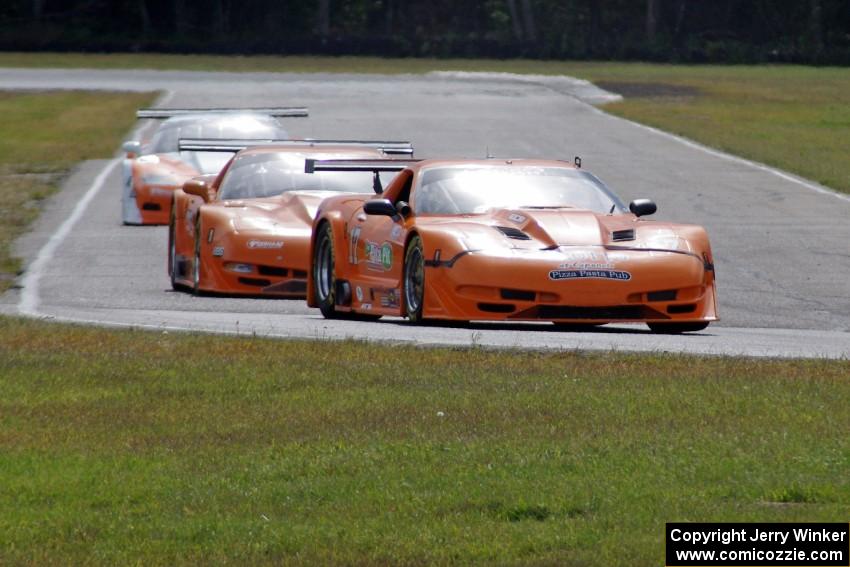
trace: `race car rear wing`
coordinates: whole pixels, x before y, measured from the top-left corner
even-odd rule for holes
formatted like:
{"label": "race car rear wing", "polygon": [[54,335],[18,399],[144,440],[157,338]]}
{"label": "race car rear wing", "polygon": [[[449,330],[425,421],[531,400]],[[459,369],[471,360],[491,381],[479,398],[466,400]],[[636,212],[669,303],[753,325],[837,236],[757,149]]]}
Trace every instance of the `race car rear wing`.
{"label": "race car rear wing", "polygon": [[311,159],[305,159],[305,173],[313,173],[323,171],[348,172],[368,171],[376,173],[383,172],[397,172],[402,170],[412,163],[420,162],[422,159],[358,159],[354,160],[338,159],[325,160]]}
{"label": "race car rear wing", "polygon": [[177,116],[192,115],[211,113],[248,113],[269,115],[275,117],[308,117],[308,107],[260,107],[258,108],[207,108],[185,109],[175,109],[145,108],[137,110],[136,115],[138,119],[165,119]]}
{"label": "race car rear wing", "polygon": [[377,149],[388,155],[399,155],[412,156],[414,151],[412,144],[408,141],[347,140],[307,139],[264,140],[256,139],[241,140],[237,139],[195,139],[181,138],[178,142],[178,151],[230,152],[234,153],[249,147],[276,145],[277,146],[303,148],[319,147],[326,146],[365,147]]}
{"label": "race car rear wing", "polygon": [[408,159],[359,159],[355,160],[335,159],[327,160],[305,159],[305,173],[310,174],[323,171],[340,172],[373,172],[373,189],[376,194],[382,194],[383,188],[380,176],[380,172],[397,172],[401,171],[411,164],[423,160],[407,158]]}

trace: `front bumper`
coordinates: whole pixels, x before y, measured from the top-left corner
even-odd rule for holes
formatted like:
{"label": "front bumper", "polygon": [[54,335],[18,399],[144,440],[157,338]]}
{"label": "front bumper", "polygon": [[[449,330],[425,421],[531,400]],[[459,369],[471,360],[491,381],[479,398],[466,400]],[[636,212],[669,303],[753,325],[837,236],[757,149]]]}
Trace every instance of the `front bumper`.
{"label": "front bumper", "polygon": [[[247,235],[240,233],[238,238],[223,238],[203,245],[208,248],[203,267],[200,287],[205,291],[228,294],[296,298],[306,298],[307,274],[309,267],[309,236],[281,238],[264,235]],[[263,247],[277,243],[281,243],[280,247]]]}
{"label": "front bumper", "polygon": [[480,252],[471,252],[455,258],[454,262],[431,263],[427,268],[425,317],[441,319],[476,320],[556,321],[597,323],[620,322],[689,322],[717,320],[713,266],[696,254],[668,251],[632,250],[609,250],[599,246],[540,251],[524,251],[497,255]]}

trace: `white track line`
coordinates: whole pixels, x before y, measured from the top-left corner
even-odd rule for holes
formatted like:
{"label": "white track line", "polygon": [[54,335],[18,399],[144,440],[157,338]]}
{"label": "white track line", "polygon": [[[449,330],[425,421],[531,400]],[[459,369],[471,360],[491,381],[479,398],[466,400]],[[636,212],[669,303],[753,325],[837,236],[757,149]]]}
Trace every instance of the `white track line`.
{"label": "white track line", "polygon": [[623,121],[643,130],[647,131],[670,140],[675,141],[688,147],[727,161],[744,165],[766,172],[820,194],[830,196],[846,202],[850,202],[850,195],[840,193],[832,189],[796,176],[765,164],[723,152],[686,138],[615,115],[610,114],[599,108],[588,104],[594,112],[613,120]]}
{"label": "white track line", "polygon": [[108,176],[121,161],[121,158],[112,158],[96,178],[93,184],[76,205],[70,215],[51,236],[48,241],[39,251],[36,258],[27,269],[21,282],[22,290],[17,310],[22,314],[32,316],[40,316],[38,309],[40,303],[39,290],[39,280],[46,265],[52,260],[56,250],[82,216],[89,203],[100,190]]}
{"label": "white track line", "polygon": [[[90,202],[102,188],[106,179],[121,162],[122,157],[116,157],[109,161],[95,179],[92,185],[79,201],[70,214],[50,237],[46,244],[40,249],[34,261],[28,266],[20,284],[22,288],[18,305],[18,312],[23,315],[35,317],[42,315],[38,310],[40,305],[39,286],[41,276],[46,266],[53,258],[58,247],[67,236],[82,216]],[[173,91],[168,90],[156,100],[155,105],[159,106],[168,102],[174,95]],[[135,128],[132,132],[131,137],[136,140],[143,130],[148,127],[149,122]]]}
{"label": "white track line", "polygon": [[[832,189],[759,162],[746,159],[704,145],[687,138],[608,113],[593,104],[616,102],[624,98],[619,95],[606,91],[587,81],[566,76],[530,75],[507,73],[443,72],[428,73],[435,76],[461,79],[489,79],[512,80],[525,83],[535,83],[553,90],[557,93],[571,97],[588,106],[594,112],[610,119],[622,121],[644,130],[715,157],[754,168],[768,173],[817,193],[830,196],[850,203],[850,195],[840,193]],[[572,94],[556,89],[555,85],[559,82],[565,82],[573,89],[579,89],[583,92]]]}

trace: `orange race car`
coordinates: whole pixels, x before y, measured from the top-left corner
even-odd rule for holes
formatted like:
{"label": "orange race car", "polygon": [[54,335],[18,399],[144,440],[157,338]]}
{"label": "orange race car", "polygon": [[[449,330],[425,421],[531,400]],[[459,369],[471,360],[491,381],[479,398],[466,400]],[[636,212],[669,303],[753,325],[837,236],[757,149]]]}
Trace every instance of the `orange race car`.
{"label": "orange race car", "polygon": [[231,156],[213,152],[179,151],[177,139],[191,137],[200,138],[253,139],[284,139],[289,137],[275,117],[307,117],[307,109],[302,107],[231,109],[141,109],[137,112],[137,119],[165,119],[149,142],[129,141],[121,145],[127,155],[123,162],[122,174],[122,220],[126,225],[168,224],[172,193],[187,180],[201,174],[218,173]]}
{"label": "orange race car", "polygon": [[645,199],[633,201],[628,209],[596,176],[562,160],[427,160],[403,164],[384,161],[307,161],[307,171],[328,172],[401,171],[380,197],[346,195],[323,200],[315,219],[311,248],[312,266],[308,283],[308,303],[328,317],[402,315],[415,322],[431,319],[460,320],[551,321],[568,328],[616,322],[646,322],[654,332],[700,331],[717,318],[713,259],[706,231],[700,226],[648,221],[641,217],[656,212],[655,203]]}
{"label": "orange race car", "polygon": [[305,173],[305,160],[309,158],[382,158],[394,154],[412,155],[410,142],[375,142],[328,140],[313,140],[269,142],[246,148],[243,141],[181,140],[180,147],[185,150],[231,152],[240,150],[219,174],[198,177],[187,182],[182,189],[175,192],[169,234],[168,270],[174,289],[187,288],[195,292],[292,297],[304,297],[309,266],[309,248],[313,217],[320,202],[328,196],[380,190],[383,182],[380,176],[371,172],[310,175]]}

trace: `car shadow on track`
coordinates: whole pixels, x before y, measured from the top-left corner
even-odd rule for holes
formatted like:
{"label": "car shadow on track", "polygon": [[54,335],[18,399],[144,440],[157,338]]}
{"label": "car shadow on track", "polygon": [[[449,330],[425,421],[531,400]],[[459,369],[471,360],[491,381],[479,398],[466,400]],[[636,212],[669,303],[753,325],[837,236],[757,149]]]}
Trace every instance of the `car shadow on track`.
{"label": "car shadow on track", "polygon": [[[425,324],[415,325],[404,319],[389,319],[383,318],[379,322],[385,324],[390,324],[409,327],[414,326],[422,326],[428,328],[462,329],[476,331],[508,331],[539,332],[565,334],[583,333],[644,335],[653,334],[648,328],[644,327],[582,326],[577,325],[569,326],[557,326],[553,324],[528,322],[518,323],[488,322],[427,321]],[[708,333],[702,332],[703,337]]]}

